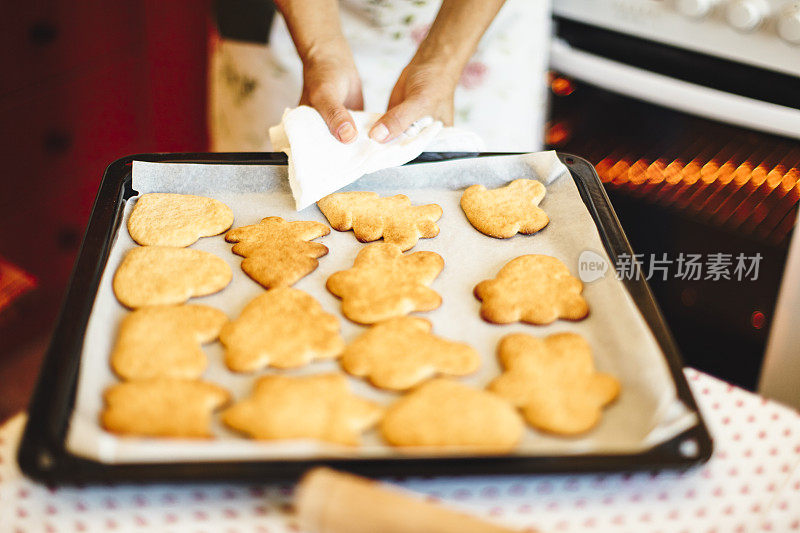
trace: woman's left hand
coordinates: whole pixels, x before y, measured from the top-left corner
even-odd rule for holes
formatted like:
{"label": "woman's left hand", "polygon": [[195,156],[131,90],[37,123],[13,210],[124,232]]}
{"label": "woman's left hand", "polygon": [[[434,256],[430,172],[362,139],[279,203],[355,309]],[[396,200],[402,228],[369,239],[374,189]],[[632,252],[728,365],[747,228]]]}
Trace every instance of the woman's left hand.
{"label": "woman's left hand", "polygon": [[402,133],[414,122],[427,115],[449,126],[453,124],[454,106],[454,93],[464,67],[474,52],[481,37],[503,4],[505,0],[442,0],[437,16],[410,63],[402,72],[392,92],[387,111],[376,123],[370,131],[370,137],[379,142],[390,141]]}
{"label": "woman's left hand", "polygon": [[414,122],[426,116],[430,116],[435,120],[440,120],[447,126],[453,125],[454,103],[454,95],[460,72],[454,72],[446,64],[428,61],[418,61],[414,58],[402,72],[392,91],[386,113],[377,121],[370,131],[370,137],[379,142],[388,142],[402,133]]}

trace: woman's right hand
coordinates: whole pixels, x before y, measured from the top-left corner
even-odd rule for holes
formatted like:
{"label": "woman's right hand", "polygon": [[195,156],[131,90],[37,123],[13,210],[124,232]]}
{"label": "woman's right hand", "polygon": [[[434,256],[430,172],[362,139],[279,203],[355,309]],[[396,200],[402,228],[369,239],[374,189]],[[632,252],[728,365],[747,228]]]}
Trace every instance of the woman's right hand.
{"label": "woman's right hand", "polygon": [[325,121],[332,135],[345,144],[355,140],[357,133],[355,123],[348,109],[363,110],[363,98],[361,81],[351,52],[346,42],[326,46],[324,51],[311,51],[305,59],[303,67],[303,88],[300,104],[310,106],[317,110]]}

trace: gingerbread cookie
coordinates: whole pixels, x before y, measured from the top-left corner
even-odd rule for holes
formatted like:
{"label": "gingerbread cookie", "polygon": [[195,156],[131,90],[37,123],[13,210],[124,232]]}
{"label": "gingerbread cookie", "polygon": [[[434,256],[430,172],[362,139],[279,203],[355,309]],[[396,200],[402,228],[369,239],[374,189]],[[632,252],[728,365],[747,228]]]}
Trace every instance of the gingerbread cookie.
{"label": "gingerbread cookie", "polygon": [[228,285],[232,278],[232,271],[225,261],[213,254],[199,250],[173,247],[148,246],[134,248],[127,253],[114,275],[113,290],[118,300],[124,305],[130,308],[158,305],[170,305],[183,303],[192,297],[202,296],[216,293]]}
{"label": "gingerbread cookie", "polygon": [[239,317],[224,326],[220,334],[220,341],[226,347],[225,362],[229,369],[238,372],[251,372],[263,368],[267,365],[282,369],[303,366],[313,361],[338,357],[344,348],[344,342],[340,335],[338,318],[325,312],[316,300],[305,292],[287,287],[270,290],[252,300],[244,309]]}
{"label": "gingerbread cookie", "polygon": [[481,315],[486,321],[502,324],[521,321],[533,324],[548,324],[559,318],[571,320],[579,320],[587,316],[589,309],[581,294],[583,286],[580,280],[570,275],[569,270],[559,259],[544,255],[525,255],[513,259],[502,268],[495,279],[483,281],[474,288],[474,295],[482,301]]}
{"label": "gingerbread cookie", "polygon": [[313,439],[346,445],[358,445],[361,433],[373,426],[381,417],[383,410],[379,405],[354,395],[349,391],[346,378],[340,374],[323,374],[298,377],[271,375],[263,376],[256,382],[252,395],[222,412],[222,421],[232,428],[259,440],[290,439]]}
{"label": "gingerbread cookie", "polygon": [[480,365],[480,357],[476,350],[464,343],[450,341],[431,334],[432,325],[429,321],[416,317],[400,317],[378,323],[362,334],[346,347],[340,362],[344,370],[353,375],[367,377],[375,387],[393,390],[403,390],[414,386],[440,373],[453,376],[462,376],[474,372]]}
{"label": "gingerbread cookie", "polygon": [[552,334],[544,339],[522,334],[512,334],[504,337],[498,347],[498,356],[505,371],[489,385],[489,390],[507,399],[521,409],[526,419],[533,427],[549,432],[564,435],[580,434],[592,428],[600,420],[602,408],[617,398],[620,388],[619,381],[607,374],[596,372],[589,345],[581,336],[573,333]]}
{"label": "gingerbread cookie", "polygon": [[356,323],[369,324],[392,318],[405,315],[411,312],[433,310],[441,305],[441,298],[438,293],[428,287],[443,269],[444,261],[437,253],[427,251],[403,254],[396,245],[385,243],[376,243],[364,247],[358,254],[351,269],[334,273],[328,278],[326,286],[330,292],[342,299],[342,312],[348,318]]}
{"label": "gingerbread cookie", "polygon": [[461,206],[470,223],[479,231],[489,236],[500,238],[509,238],[518,233],[531,234],[538,232],[548,224],[549,219],[545,212],[538,206],[545,196],[545,187],[539,181],[528,179],[517,179],[505,186],[490,191],[480,184],[473,185],[466,189],[461,198]]}
{"label": "gingerbread cookie", "polygon": [[398,400],[389,407],[380,425],[381,433],[390,445],[404,447],[432,447],[455,448],[486,453],[502,453],[512,450],[523,436],[524,424],[521,418],[510,404],[491,393],[443,378],[437,378],[427,382]]}
{"label": "gingerbread cookie", "polygon": [[232,210],[226,205],[214,199],[200,196],[168,193],[149,193],[141,195],[137,200],[128,221],[128,232],[138,244],[145,246],[149,245],[183,247],[189,246],[202,237],[217,235],[225,231],[232,225],[234,218]]}
{"label": "gingerbread cookie", "polygon": [[222,327],[227,321],[227,316],[217,309],[201,305],[180,305],[146,307],[136,310],[125,316],[121,324],[116,343],[111,355],[111,365],[116,374],[126,380],[134,380],[161,377],[192,379],[201,377],[207,365],[207,359],[200,345],[216,339]]}
{"label": "gingerbread cookie", "polygon": [[388,197],[380,197],[376,192],[343,192],[329,195],[316,203],[333,228],[340,232],[352,229],[357,239],[362,242],[370,242],[383,238],[384,242],[395,244],[404,252],[416,244],[419,238],[432,238],[438,235],[439,229],[436,223],[442,215],[442,208],[435,204],[413,206],[407,196],[399,195]]}
{"label": "gingerbread cookie", "polygon": [[196,438],[209,438],[213,436],[210,427],[212,412],[226,404],[231,398],[226,390],[214,384],[200,381],[162,378],[127,382],[115,385],[105,391],[104,396],[106,406],[101,415],[101,422],[104,428],[115,433],[137,436]]}
{"label": "gingerbread cookie", "polygon": [[328,253],[328,248],[323,244],[309,241],[328,234],[331,230],[323,223],[312,221],[286,221],[279,217],[266,217],[257,224],[233,229],[226,234],[225,241],[237,243],[231,248],[235,254],[245,257],[241,265],[244,272],[267,289],[280,286],[290,286],[317,268],[318,258]]}

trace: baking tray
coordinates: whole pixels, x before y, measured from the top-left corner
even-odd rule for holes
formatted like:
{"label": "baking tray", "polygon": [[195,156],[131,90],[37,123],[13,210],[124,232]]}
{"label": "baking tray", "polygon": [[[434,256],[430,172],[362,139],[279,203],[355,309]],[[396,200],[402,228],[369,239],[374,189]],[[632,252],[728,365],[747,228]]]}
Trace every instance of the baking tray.
{"label": "baking tray", "polygon": [[[96,293],[114,237],[121,225],[125,200],[137,194],[131,187],[132,160],[171,163],[190,163],[286,165],[286,156],[281,153],[239,153],[211,154],[180,153],[176,154],[141,154],[118,159],[106,169],[72,276],[68,291],[29,408],[29,416],[18,455],[21,470],[31,478],[51,484],[73,483],[185,481],[282,481],[295,479],[309,468],[322,464],[368,476],[513,474],[530,473],[568,473],[670,469],[685,469],[708,460],[712,452],[712,441],[683,373],[680,355],[644,277],[622,280],[663,351],[679,399],[697,416],[697,424],[669,440],[643,452],[631,454],[591,454],[560,456],[468,456],[425,458],[404,457],[395,458],[235,461],[106,464],[76,456],[64,448],[67,430],[74,403],[84,335]],[[633,253],[594,168],[586,160],[567,154],[558,154],[559,159],[568,168],[581,196],[597,227],[604,246],[612,261],[620,255]],[[424,153],[409,164],[441,160],[511,154],[489,153]]]}

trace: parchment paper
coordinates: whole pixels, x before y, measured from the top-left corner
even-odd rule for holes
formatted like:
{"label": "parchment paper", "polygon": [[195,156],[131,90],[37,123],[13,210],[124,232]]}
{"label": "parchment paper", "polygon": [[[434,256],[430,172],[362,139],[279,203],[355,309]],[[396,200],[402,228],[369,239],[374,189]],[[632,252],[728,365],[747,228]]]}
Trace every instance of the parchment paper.
{"label": "parchment paper", "polygon": [[[500,337],[516,331],[541,336],[569,330],[581,334],[590,342],[598,369],[615,375],[623,384],[619,399],[606,410],[601,423],[583,438],[549,437],[530,428],[514,453],[521,455],[560,455],[584,453],[637,453],[668,439],[696,423],[696,417],[677,398],[666,363],[655,340],[623,285],[613,275],[613,265],[605,277],[585,285],[584,294],[590,306],[590,316],[581,322],[558,321],[548,326],[486,324],[479,316],[479,304],[472,292],[477,282],[494,277],[506,262],[522,254],[539,253],[559,257],[576,276],[579,253],[590,249],[609,261],[595,226],[570,176],[552,151],[543,153],[419,164],[384,170],[363,177],[346,189],[408,194],[415,204],[437,202],[444,210],[438,238],[421,240],[411,251],[432,250],[443,256],[446,267],[431,286],[443,296],[443,306],[432,312],[418,314],[432,320],[437,335],[470,343],[484,357],[480,371],[460,381],[481,388],[499,374],[495,350]],[[398,456],[403,454],[383,443],[376,429],[365,434],[361,447],[350,448],[308,441],[253,442],[228,429],[214,418],[215,440],[199,441],[119,437],[104,431],[98,423],[103,390],[118,381],[110,369],[108,359],[121,320],[128,311],[116,301],[110,283],[124,253],[135,246],[124,225],[136,200],[132,197],[125,207],[124,219],[114,243],[97,293],[84,342],[76,402],[67,439],[67,449],[76,454],[108,463],[299,458],[327,456]],[[234,227],[257,223],[262,217],[277,215],[289,220],[326,220],[315,205],[295,213],[284,166],[133,163],[133,188],[139,192],[176,192],[210,196],[228,204],[235,213]],[[484,236],[469,224],[459,205],[462,189],[477,182],[492,188],[522,176],[547,182],[547,195],[541,206],[550,216],[550,224],[538,234],[502,240]],[[339,300],[325,290],[325,279],[334,272],[351,267],[357,251],[363,246],[350,232],[333,232],[320,240],[331,252],[320,260],[319,268],[294,286],[313,295],[327,311],[339,316],[344,338],[348,342],[365,329],[342,317]],[[234,274],[233,282],[220,293],[189,301],[217,307],[235,319],[250,300],[265,290],[240,271],[241,258],[233,254],[222,236],[201,239],[191,247],[214,253],[228,262]],[[248,395],[257,376],[279,371],[295,375],[339,370],[336,361],[315,363],[296,371],[267,370],[253,374],[234,374],[224,367],[220,343],[205,345],[210,364],[203,377],[227,388],[237,400]],[[378,390],[358,378],[348,378],[353,392],[387,404],[399,395]]]}

